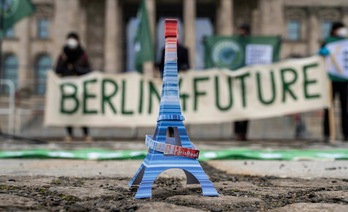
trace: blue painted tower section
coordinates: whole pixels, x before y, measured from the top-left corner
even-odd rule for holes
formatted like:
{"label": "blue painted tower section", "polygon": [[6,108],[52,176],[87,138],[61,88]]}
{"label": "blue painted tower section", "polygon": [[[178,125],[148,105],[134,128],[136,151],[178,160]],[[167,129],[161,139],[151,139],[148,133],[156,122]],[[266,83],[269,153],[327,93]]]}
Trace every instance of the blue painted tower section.
{"label": "blue painted tower section", "polygon": [[[153,136],[147,134],[146,141],[151,141],[157,145],[172,145],[179,148],[183,147],[196,150],[195,146],[190,141],[186,129],[183,123],[184,118],[181,112],[179,96],[177,58],[177,20],[167,19],[165,25],[165,34],[166,38],[165,51],[165,60],[163,81],[159,115],[157,122],[157,126]],[[192,158],[184,156],[180,156],[171,154],[166,154],[162,151],[153,147],[149,149],[146,157],[137,172],[129,183],[129,187],[138,187],[135,198],[150,198],[152,195],[152,186],[157,177],[163,172],[169,169],[175,168],[183,170],[186,176],[187,184],[201,184],[203,196],[219,196],[216,190],[201,166],[197,158]],[[167,129],[170,127],[174,129],[174,137],[167,137]]]}

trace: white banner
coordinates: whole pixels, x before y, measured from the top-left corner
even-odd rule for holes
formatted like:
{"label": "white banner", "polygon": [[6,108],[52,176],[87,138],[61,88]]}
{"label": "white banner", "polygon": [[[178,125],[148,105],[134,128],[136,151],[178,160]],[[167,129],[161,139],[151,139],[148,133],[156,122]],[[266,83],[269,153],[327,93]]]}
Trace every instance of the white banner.
{"label": "white banner", "polygon": [[[179,77],[181,108],[186,119],[185,123],[195,124],[200,123],[219,123],[239,120],[265,118],[300,112],[308,111],[327,107],[329,102],[327,92],[328,82],[323,59],[318,56],[308,58],[284,61],[276,64],[246,67],[235,71],[213,69],[202,71],[191,71],[180,73]],[[115,74],[108,74],[95,72],[79,77],[60,78],[52,72],[48,72],[45,118],[45,124],[49,126],[64,126],[68,125],[79,126],[109,127],[114,126],[156,126],[162,84],[160,79],[147,78],[137,73]]]}

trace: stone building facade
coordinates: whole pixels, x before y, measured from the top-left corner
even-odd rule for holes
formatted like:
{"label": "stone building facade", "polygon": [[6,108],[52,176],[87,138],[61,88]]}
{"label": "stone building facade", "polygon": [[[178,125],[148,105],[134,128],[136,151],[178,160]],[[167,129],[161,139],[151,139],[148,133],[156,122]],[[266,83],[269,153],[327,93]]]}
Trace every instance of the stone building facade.
{"label": "stone building facade", "polygon": [[[54,65],[64,43],[66,34],[71,31],[79,32],[83,46],[87,51],[94,69],[110,73],[116,73],[133,70],[132,59],[134,55],[132,48],[132,42],[135,31],[135,19],[140,0],[31,0],[36,6],[36,11],[33,15],[18,22],[12,30],[8,33],[3,42],[4,66],[2,78],[16,78],[17,88],[29,88],[38,94],[44,93],[42,85],[45,80],[45,69]],[[304,57],[316,54],[333,21],[341,21],[348,25],[348,0],[342,0],[187,0],[146,0],[152,31],[156,41],[156,49],[161,48],[161,25],[165,17],[175,17],[180,19],[180,28],[183,35],[181,40],[190,50],[190,61],[193,69],[202,69],[204,65],[202,45],[200,39],[207,35],[233,35],[240,24],[246,23],[251,25],[253,35],[279,35],[283,38],[281,58],[296,56]]]}

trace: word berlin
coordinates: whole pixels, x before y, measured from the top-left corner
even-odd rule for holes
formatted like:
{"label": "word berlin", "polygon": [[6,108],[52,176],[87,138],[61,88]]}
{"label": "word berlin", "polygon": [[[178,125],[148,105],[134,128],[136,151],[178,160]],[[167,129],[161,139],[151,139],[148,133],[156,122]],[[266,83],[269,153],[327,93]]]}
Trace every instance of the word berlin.
{"label": "word berlin", "polygon": [[[328,106],[328,81],[322,58],[315,56],[310,58],[284,61],[277,64],[245,67],[234,71],[213,69],[201,71],[189,71],[179,75],[180,96],[181,106],[187,123],[218,123],[238,120],[264,118],[318,109]],[[94,72],[80,78],[59,78],[51,71],[48,75],[45,120],[46,125],[55,126],[76,125],[99,126],[103,127],[110,126],[152,126],[156,124],[161,93],[161,80],[146,77],[137,73],[119,74],[113,75]]]}

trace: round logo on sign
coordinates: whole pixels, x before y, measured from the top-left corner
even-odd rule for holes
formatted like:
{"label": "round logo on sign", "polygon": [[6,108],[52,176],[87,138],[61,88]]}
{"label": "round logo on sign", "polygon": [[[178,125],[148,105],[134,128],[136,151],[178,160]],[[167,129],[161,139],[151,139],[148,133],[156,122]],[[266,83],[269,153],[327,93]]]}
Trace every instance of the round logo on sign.
{"label": "round logo on sign", "polygon": [[19,4],[19,0],[4,0],[6,1],[2,1],[2,5],[0,2],[0,14],[2,10],[3,12],[4,10],[4,18],[8,18],[14,15],[17,10]]}
{"label": "round logo on sign", "polygon": [[224,67],[228,68],[233,69],[239,68],[243,63],[243,58],[242,49],[239,44],[233,41],[229,40],[222,40],[224,41],[219,41],[213,46],[212,55],[213,63],[214,61],[215,66],[220,67]]}

